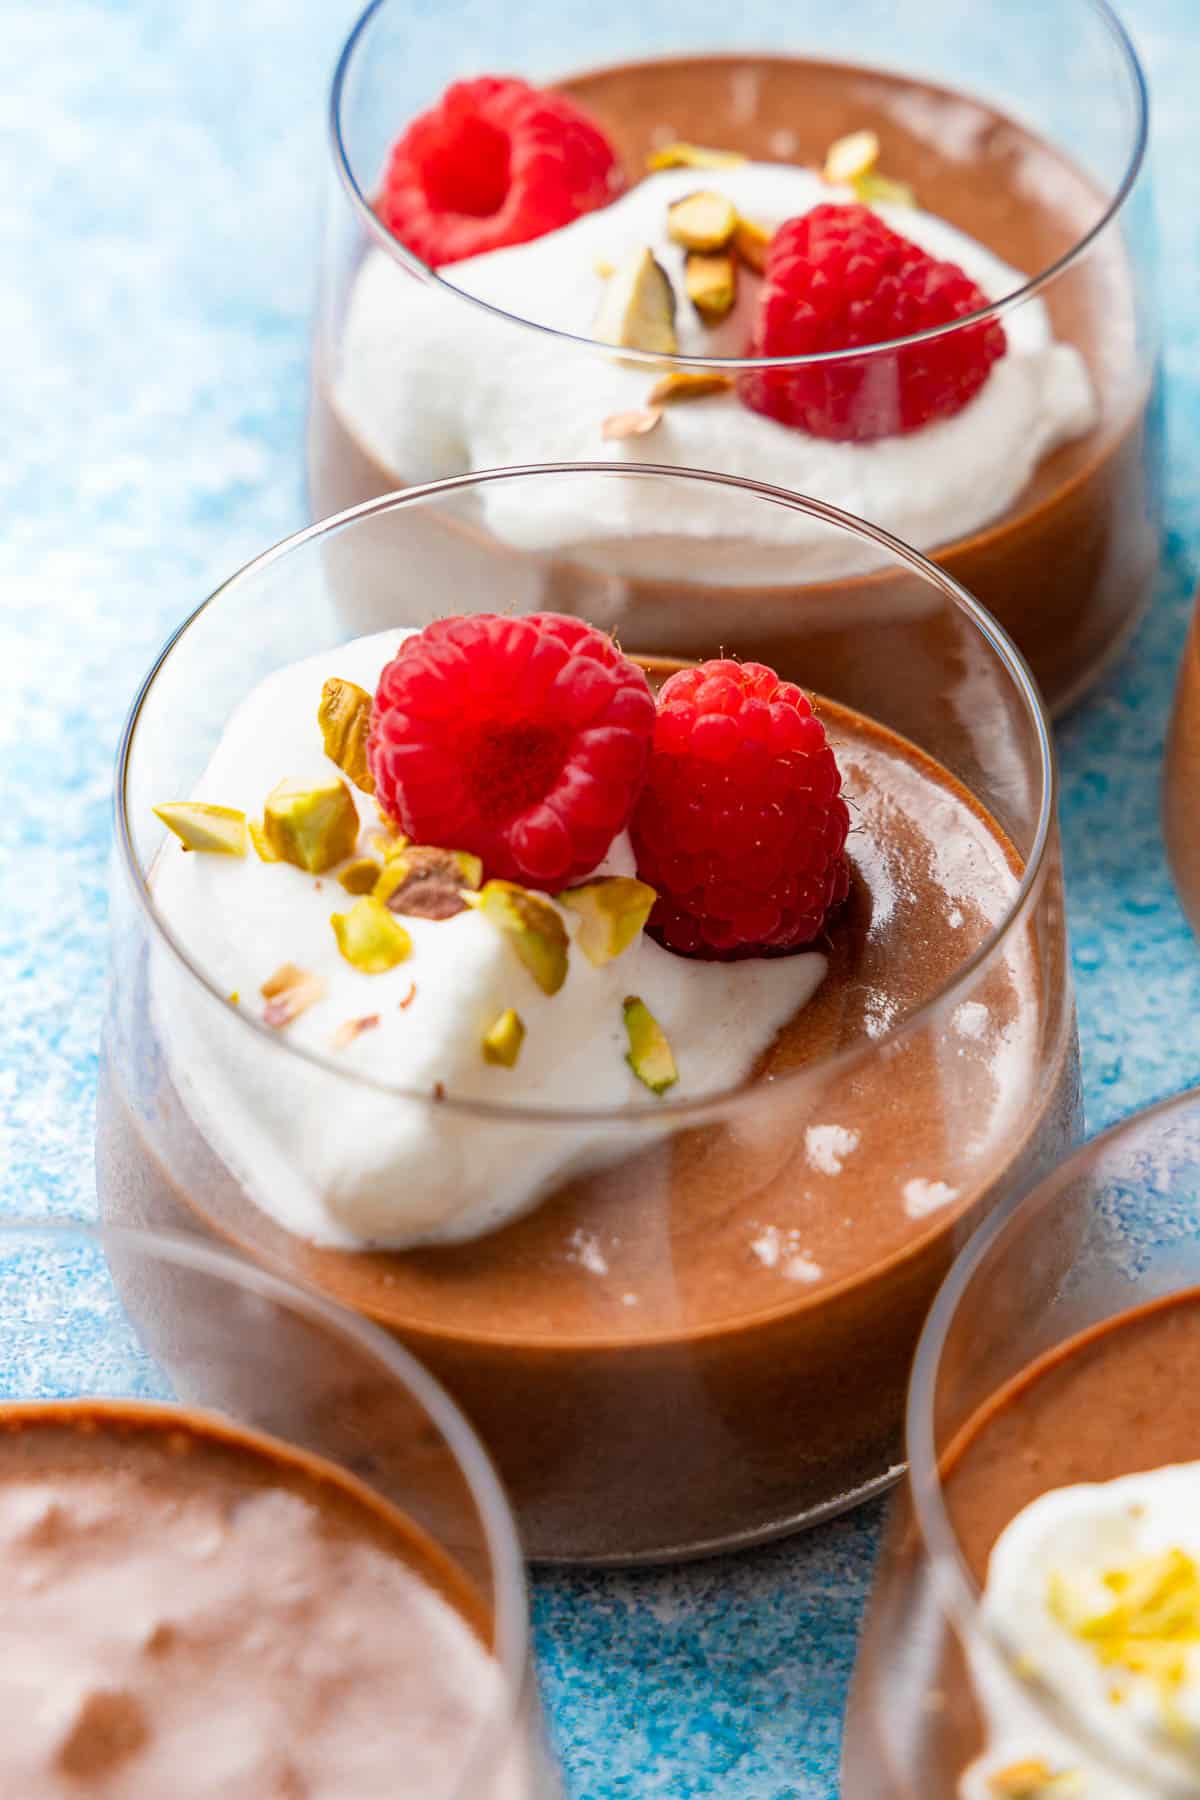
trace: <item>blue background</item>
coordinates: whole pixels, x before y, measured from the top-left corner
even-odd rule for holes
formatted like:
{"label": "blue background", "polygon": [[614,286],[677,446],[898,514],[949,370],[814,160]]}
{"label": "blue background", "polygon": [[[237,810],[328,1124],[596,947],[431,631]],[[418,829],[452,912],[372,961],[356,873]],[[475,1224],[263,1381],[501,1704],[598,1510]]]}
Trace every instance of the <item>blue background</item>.
{"label": "blue background", "polygon": [[[329,71],[354,9],[342,0],[11,0],[2,8],[0,252],[0,767],[0,1204],[13,1213],[92,1212],[92,1111],[103,981],[108,798],[113,745],[135,685],[168,629],[234,566],[305,521],[301,460],[309,318],[325,160],[321,118]],[[797,1543],[676,1573],[539,1577],[534,1598],[541,1675],[574,1796],[595,1800],[648,1795],[807,1799],[835,1792],[840,1715],[879,1525],[876,1507]],[[1193,0],[1128,0],[1125,12],[1152,76],[1168,346],[1169,545],[1156,608],[1118,671],[1060,733],[1065,838],[1089,1125],[1093,1130],[1196,1079],[1200,957],[1171,894],[1159,839],[1157,790],[1163,733],[1200,542],[1200,327],[1195,93],[1200,86],[1200,27]],[[614,0],[613,43],[637,43],[636,0]],[[1036,29],[1037,0],[1004,0],[1018,28]]]}

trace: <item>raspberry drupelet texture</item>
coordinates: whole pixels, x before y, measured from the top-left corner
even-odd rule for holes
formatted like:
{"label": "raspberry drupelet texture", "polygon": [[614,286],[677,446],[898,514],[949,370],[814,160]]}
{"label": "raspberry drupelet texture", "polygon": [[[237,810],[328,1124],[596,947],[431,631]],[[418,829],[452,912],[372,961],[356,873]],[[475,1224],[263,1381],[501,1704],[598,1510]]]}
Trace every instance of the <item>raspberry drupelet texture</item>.
{"label": "raspberry drupelet texture", "polygon": [[509,618],[483,614],[443,619],[405,640],[379,680],[372,713],[367,755],[380,807],[413,841],[473,852],[483,859],[486,875],[552,891],[594,869],[626,825],[646,772],[655,725],[655,706],[646,677],[605,634],[575,618],[548,613]]}
{"label": "raspberry drupelet texture", "polygon": [[659,892],[647,929],[667,948],[684,955],[720,960],[792,951],[811,943],[848,892],[848,869],[844,851],[850,820],[834,755],[804,693],[761,664],[717,660],[671,675],[659,694],[653,750],[646,783],[630,824],[640,877]]}
{"label": "raspberry drupelet texture", "polygon": [[394,146],[375,209],[383,223],[420,258],[435,267],[498,248],[529,241],[613,200],[625,184],[614,150],[600,128],[567,97],[532,87],[520,80],[489,76],[450,85],[439,102],[412,122]]}
{"label": "raspberry drupelet texture", "polygon": [[[957,265],[936,260],[862,205],[824,204],[782,226],[770,244],[754,331],[746,354],[785,357],[857,349],[905,337],[961,319],[988,306],[987,297]],[[864,442],[911,431],[959,412],[979,391],[1008,345],[1003,327],[995,320],[986,320],[885,354],[796,367],[745,371],[739,382],[739,396],[748,407],[821,438]]]}

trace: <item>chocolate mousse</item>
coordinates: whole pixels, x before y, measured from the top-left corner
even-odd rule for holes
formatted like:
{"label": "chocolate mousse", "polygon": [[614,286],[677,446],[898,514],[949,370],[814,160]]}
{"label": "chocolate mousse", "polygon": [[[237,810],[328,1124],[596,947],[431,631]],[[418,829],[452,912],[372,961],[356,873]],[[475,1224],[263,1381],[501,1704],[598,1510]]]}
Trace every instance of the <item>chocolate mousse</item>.
{"label": "chocolate mousse", "polygon": [[[637,182],[667,137],[716,147],[764,163],[821,167],[831,145],[865,130],[878,139],[890,192],[911,191],[922,211],[968,235],[1024,278],[1052,268],[1094,230],[1105,213],[1106,199],[1065,154],[977,99],[900,75],[799,58],[700,57],[626,64],[578,75],[559,84],[604,129],[630,182]],[[1012,333],[1029,305],[1044,306],[1053,338],[1080,352],[1092,392],[1092,418],[1045,453],[1021,491],[977,527],[947,538],[913,521],[898,533],[928,550],[1000,619],[1026,654],[1052,708],[1068,705],[1119,649],[1148,600],[1159,548],[1153,473],[1158,444],[1148,413],[1149,377],[1135,345],[1133,279],[1119,238],[1111,229],[1029,301],[1005,315]],[[322,340],[315,358],[310,431],[310,483],[314,511],[322,516],[403,485],[469,466],[469,451],[442,439],[433,401],[428,440],[440,444],[432,465],[415,456],[403,467],[365,437],[340,394],[342,344]],[[815,563],[809,579],[721,569],[721,546],[704,543],[692,595],[711,625],[723,609],[745,652],[769,660],[782,620],[800,604],[832,613],[891,602],[892,576],[884,571],[828,579]],[[788,481],[779,453],[781,427],[764,420],[762,463],[721,461],[720,434],[672,449],[671,425],[605,443],[596,417],[594,448],[568,407],[561,442],[536,454],[677,460],[794,486],[896,527],[897,521],[848,496],[844,483],[824,492],[818,475]],[[466,534],[468,564],[518,582],[523,579],[571,585],[606,567],[607,547],[582,540],[539,558],[475,516],[455,518],[448,512],[425,523],[434,540],[453,528]],[[653,540],[634,535],[622,551],[620,603],[613,621],[627,629],[662,602]],[[598,354],[548,337],[537,339],[537,359],[561,368],[560,391],[573,392],[572,369]],[[390,621],[365,603],[362,559],[344,581],[350,622],[362,630]],[[741,408],[730,392],[667,407],[668,420],[719,421],[719,409]],[[463,296],[443,290],[437,300],[470,321],[478,312]],[[696,187],[721,179],[702,168],[686,172]],[[748,294],[758,277],[744,264],[737,276]],[[531,327],[513,322],[513,345],[534,335]],[[485,463],[518,461],[489,447]],[[746,347],[732,343],[709,354],[732,356]],[[440,274],[454,287],[453,263]]]}
{"label": "chocolate mousse", "polygon": [[[0,1705],[0,1790],[21,1796],[223,1796],[227,1800],[454,1795],[470,1774],[473,1742],[501,1702],[500,1678],[490,1654],[491,1619],[478,1591],[406,1516],[338,1468],[279,1442],[179,1408],[93,1400],[0,1407],[0,1563],[5,1594]],[[520,1785],[475,1781],[469,1791],[530,1800]]]}
{"label": "chocolate mousse", "polygon": [[1183,649],[1166,749],[1163,795],[1163,825],[1171,870],[1180,901],[1194,930],[1200,931],[1200,631],[1194,616]]}
{"label": "chocolate mousse", "polygon": [[[604,1144],[573,1144],[571,1115],[521,1123],[519,1087],[478,1086],[495,1101],[482,1115],[440,1080],[424,1105],[469,1189],[473,1136],[498,1192],[514,1169],[559,1168],[523,1213],[440,1245],[388,1251],[318,1240],[287,1210],[310,1167],[298,1114],[314,1102],[288,1092],[287,1053],[276,1053],[269,1105],[287,1120],[296,1175],[259,1182],[255,1144],[236,1118],[263,1051],[231,1008],[218,1048],[187,1015],[214,1005],[156,944],[124,1005],[149,1041],[112,1049],[102,1075],[97,1174],[105,1216],[144,1223],[205,1225],[249,1254],[387,1325],[435,1371],[476,1423],[500,1467],[533,1557],[614,1561],[670,1556],[773,1534],[842,1508],[894,1475],[907,1363],[927,1305],[963,1237],[985,1209],[1056,1162],[1078,1128],[1078,1075],[1057,867],[1045,868],[1044,906],[1010,918],[1023,866],[1010,838],[963,784],[905,737],[820,697],[814,710],[835,757],[850,818],[846,876],[819,940],[796,958],[717,965],[622,947],[611,967],[639,969],[640,1002],[661,1011],[648,981],[729,969],[729,1016],[715,1016],[649,1078],[625,1007],[630,1066],[644,1089],[639,1106],[603,1124]],[[738,983],[767,968],[782,993],[808,955],[824,960],[803,1004],[770,1033],[735,1089],[671,1115],[674,1081],[685,1095],[705,1042],[731,1036]],[[366,985],[380,999],[347,1052],[370,1060],[385,1028],[423,1052],[423,961],[463,921],[405,918],[415,953]],[[513,963],[530,1038],[503,1032],[470,1063],[480,1084],[518,1081],[543,1027],[533,981]],[[570,1058],[568,989],[542,1007]],[[331,1091],[318,1131],[329,1137],[350,1100]],[[188,855],[181,877],[225,874],[215,858]],[[245,874],[263,888],[295,875],[249,862]],[[287,953],[286,915],[272,915],[273,947]],[[327,659],[333,676],[372,639]],[[318,1029],[315,995],[293,1029]],[[386,1464],[388,1421],[380,1418],[375,1455]],[[352,1132],[372,1131],[355,1097]],[[394,1207],[410,1206],[402,1179],[391,1189]],[[246,761],[234,744],[222,780]],[[162,869],[150,886],[169,905]],[[371,768],[382,777],[375,725]],[[261,744],[253,712],[238,715]]]}

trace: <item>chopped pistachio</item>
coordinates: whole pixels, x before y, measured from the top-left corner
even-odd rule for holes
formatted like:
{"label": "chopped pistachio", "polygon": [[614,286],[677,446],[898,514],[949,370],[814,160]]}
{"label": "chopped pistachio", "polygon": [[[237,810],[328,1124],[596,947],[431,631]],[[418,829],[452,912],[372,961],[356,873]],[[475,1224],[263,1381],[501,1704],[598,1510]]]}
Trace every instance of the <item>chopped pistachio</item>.
{"label": "chopped pistachio", "polygon": [[382,873],[383,865],[371,858],[356,858],[339,871],[337,878],[339,883],[346,892],[356,896],[372,892]]}
{"label": "chopped pistachio", "polygon": [[714,371],[690,370],[676,370],[665,374],[656,382],[647,398],[651,407],[700,398],[731,390],[734,384],[731,378]]}
{"label": "chopped pistachio", "polygon": [[607,441],[619,441],[632,437],[646,435],[658,425],[662,417],[661,408],[651,407],[626,411],[608,416],[602,423],[602,436]]}
{"label": "chopped pistachio", "polygon": [[640,998],[631,995],[624,1000],[623,1013],[629,1048],[625,1059],[639,1081],[659,1096],[678,1081],[678,1071],[670,1045],[661,1027]]}
{"label": "chopped pistachio", "polygon": [[688,297],[706,325],[714,325],[724,319],[732,309],[736,298],[736,264],[733,257],[725,252],[710,254],[690,252],[686,259],[685,284]]}
{"label": "chopped pistachio", "polygon": [[649,885],[630,877],[607,877],[564,892],[558,896],[560,904],[579,915],[581,923],[575,939],[593,966],[601,966],[613,960],[632,944],[642,931],[657,898],[657,892]]}
{"label": "chopped pistachio", "polygon": [[370,849],[381,862],[385,862],[399,851],[405,848],[409,841],[404,834],[394,831],[388,823],[384,821],[368,829],[366,833],[366,841]]}
{"label": "chopped pistachio", "polygon": [[313,874],[321,874],[353,854],[359,830],[358,814],[349,790],[342,780],[335,778],[321,785],[305,788],[286,780],[278,784],[265,803],[262,833],[277,858]]}
{"label": "chopped pistachio", "polygon": [[677,200],[668,209],[668,233],[671,239],[688,250],[706,252],[722,249],[729,243],[737,228],[738,214],[728,197],[713,190],[701,190]]}
{"label": "chopped pistachio", "polygon": [[1084,1792],[1082,1772],[1076,1769],[1054,1772],[1042,1758],[1030,1758],[1015,1762],[991,1774],[988,1783],[989,1791],[999,1800],[1065,1800],[1068,1795]]}
{"label": "chopped pistachio", "polygon": [[510,1008],[500,1015],[483,1035],[482,1048],[484,1060],[489,1063],[511,1068],[516,1065],[526,1032],[524,1024],[517,1012]]}
{"label": "chopped pistachio", "polygon": [[411,938],[382,902],[373,896],[362,896],[345,914],[333,913],[330,921],[342,955],[351,965],[363,973],[378,974],[386,972],[408,958],[412,949]]}
{"label": "chopped pistachio", "polygon": [[554,995],[562,986],[567,976],[569,940],[561,916],[546,899],[514,883],[492,879],[477,892],[464,892],[463,899],[505,935],[520,960],[545,994]]}
{"label": "chopped pistachio", "polygon": [[332,1047],[336,1049],[345,1048],[359,1036],[368,1031],[377,1028],[380,1023],[380,1014],[374,1014],[347,1020],[339,1027],[332,1041]]}
{"label": "chopped pistachio", "polygon": [[822,178],[832,185],[853,185],[861,178],[874,170],[880,156],[880,142],[876,133],[868,128],[849,134],[835,141],[828,150],[822,172]]}
{"label": "chopped pistachio", "polygon": [[325,681],[317,715],[326,754],[361,791],[373,795],[376,786],[367,763],[366,746],[374,697],[355,683],[334,677]]}
{"label": "chopped pistachio", "polygon": [[240,1003],[240,994],[238,990],[233,990],[228,996],[230,1004],[235,1006]]}
{"label": "chopped pistachio", "polygon": [[264,1012],[264,1020],[269,1026],[281,1028],[287,1025],[324,996],[327,987],[323,978],[292,963],[283,963],[261,986],[260,993],[267,1003]]}
{"label": "chopped pistachio", "polygon": [[462,889],[479,889],[484,869],[481,860],[473,853],[413,844],[387,860],[373,888],[374,895],[386,904],[392,912],[432,920],[448,919],[465,910],[466,902],[462,897]]}
{"label": "chopped pistachio", "polygon": [[707,169],[728,169],[744,164],[747,159],[743,154],[704,147],[681,141],[665,144],[650,155],[646,163],[649,172],[680,167]]}
{"label": "chopped pistachio", "polygon": [[906,184],[872,173],[862,177],[854,184],[856,196],[861,203],[868,206],[878,203],[886,203],[909,208],[915,206],[914,190]]}
{"label": "chopped pistachio", "polygon": [[620,262],[609,279],[593,330],[594,338],[603,343],[662,354],[672,354],[678,349],[674,324],[676,307],[675,296],[669,278],[648,247],[634,247]]}
{"label": "chopped pistachio", "polygon": [[181,842],[184,850],[241,857],[246,855],[246,815],[239,810],[198,802],[167,803],[153,808],[154,813]]}
{"label": "chopped pistachio", "polygon": [[765,272],[768,253],[773,234],[764,227],[746,218],[740,218],[732,239],[732,248],[739,259],[754,272],[761,275]]}

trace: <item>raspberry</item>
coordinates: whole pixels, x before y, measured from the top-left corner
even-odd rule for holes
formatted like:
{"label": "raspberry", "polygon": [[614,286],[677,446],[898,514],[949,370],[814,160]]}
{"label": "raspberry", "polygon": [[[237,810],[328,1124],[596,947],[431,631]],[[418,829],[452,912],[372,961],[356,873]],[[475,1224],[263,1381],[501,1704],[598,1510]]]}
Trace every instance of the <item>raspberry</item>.
{"label": "raspberry", "polygon": [[368,741],[368,759],[381,808],[419,843],[473,852],[482,858],[487,875],[552,890],[594,869],[628,819],[645,774],[655,727],[654,702],[645,675],[602,632],[572,617],[547,613],[508,618],[484,614],[442,619],[404,641],[378,683]]}
{"label": "raspberry", "polygon": [[[988,305],[987,297],[956,264],[937,261],[862,205],[824,204],[782,226],[770,244],[749,355],[786,357],[853,349],[905,337],[964,317]],[[822,438],[863,442],[915,429],[959,412],[982,387],[994,363],[1006,353],[1007,341],[1003,326],[991,319],[884,354],[795,368],[746,371],[739,381],[739,396],[748,407]]]}
{"label": "raspberry", "polygon": [[436,105],[416,118],[393,147],[376,210],[383,223],[415,254],[434,267],[505,246],[530,241],[610,202],[625,184],[612,146],[598,126],[569,99],[515,79],[484,77],[451,85]]}
{"label": "raspberry", "polygon": [[675,673],[660,690],[650,772],[630,823],[639,876],[659,891],[647,929],[667,948],[683,955],[719,960],[788,952],[812,942],[848,891],[848,868],[844,852],[850,816],[840,793],[841,777],[823,729],[802,691],[761,664],[718,660]]}

